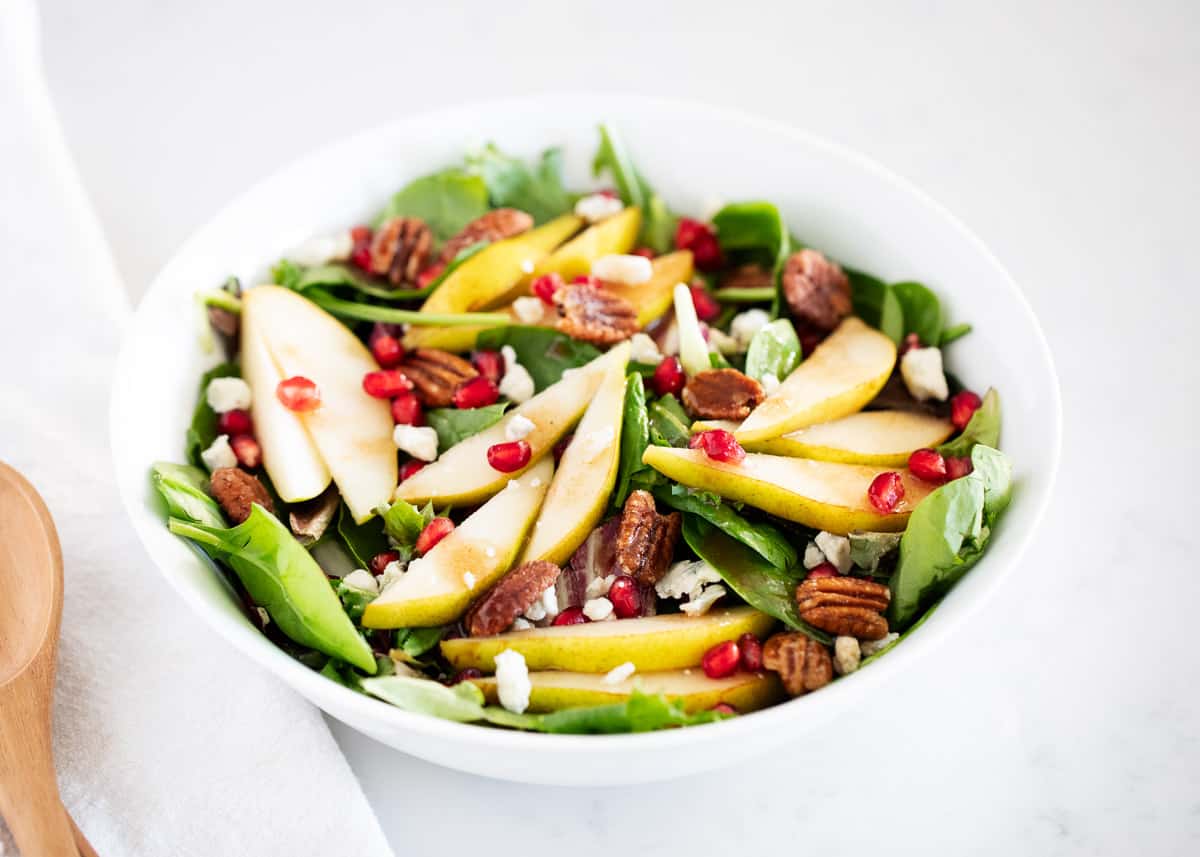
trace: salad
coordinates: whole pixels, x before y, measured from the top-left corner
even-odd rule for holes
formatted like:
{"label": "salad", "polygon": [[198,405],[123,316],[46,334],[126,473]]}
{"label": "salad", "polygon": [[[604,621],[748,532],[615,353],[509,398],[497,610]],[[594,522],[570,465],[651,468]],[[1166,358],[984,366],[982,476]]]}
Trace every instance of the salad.
{"label": "salad", "polygon": [[246,615],[275,645],[330,680],[408,711],[500,728],[569,733],[633,732],[713,722],[803,696],[867,667],[911,633],[982,554],[1010,496],[1011,468],[999,450],[1000,396],[966,389],[944,364],[969,324],[948,324],[936,293],[917,281],[888,283],[806,245],[768,201],[733,202],[702,218],[678,215],[634,166],[615,130],[602,125],[593,170],[601,189],[577,192],[563,185],[558,148],[529,163],[489,145],[398,190],[371,223],[307,241],[271,268],[270,283],[243,289],[236,278],[199,294],[206,347],[227,357],[203,376],[182,463],[157,462],[150,473],[172,531],[204,552],[245,606]]}

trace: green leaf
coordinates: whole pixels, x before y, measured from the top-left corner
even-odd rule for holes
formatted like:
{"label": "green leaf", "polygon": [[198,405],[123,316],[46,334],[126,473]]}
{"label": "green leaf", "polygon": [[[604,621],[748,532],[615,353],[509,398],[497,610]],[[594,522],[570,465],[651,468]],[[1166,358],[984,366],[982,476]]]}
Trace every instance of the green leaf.
{"label": "green leaf", "polygon": [[618,474],[610,505],[621,508],[632,488],[631,478],[648,467],[642,463],[642,456],[649,443],[649,419],[647,414],[645,392],[642,376],[635,371],[627,376],[623,409]]}
{"label": "green leaf", "polygon": [[878,329],[898,345],[903,341],[905,329],[903,308],[892,288],[874,276],[849,268],[843,268],[851,283],[854,314],[861,318],[865,323]]}
{"label": "green leaf", "polygon": [[208,404],[206,394],[209,382],[215,378],[230,377],[240,377],[240,369],[233,363],[222,363],[201,376],[197,401],[189,428],[186,435],[185,452],[187,460],[197,467],[204,468],[200,453],[211,445],[218,435],[217,425],[218,416]]}
{"label": "green leaf", "polygon": [[442,408],[425,411],[426,422],[437,432],[439,453],[480,432],[501,420],[509,403],[499,402],[488,406],[469,409]]}
{"label": "green leaf", "polygon": [[335,586],[336,593],[341,601],[346,613],[353,622],[359,623],[366,606],[377,597],[378,593],[361,590],[347,585],[340,579]]}
{"label": "green leaf", "polygon": [[396,635],[398,647],[411,658],[419,658],[433,649],[449,631],[451,626],[399,629]]}
{"label": "green leaf", "polygon": [[808,625],[800,618],[795,598],[796,578],[771,564],[745,545],[723,533],[711,524],[696,515],[684,513],[683,535],[686,542],[697,555],[716,570],[731,589],[751,606],[779,620],[789,627],[827,645],[832,642],[830,636]]}
{"label": "green leaf", "polygon": [[489,706],[483,710],[484,716],[495,725],[547,733],[566,734],[605,734],[638,733],[715,722],[729,716],[713,711],[704,711],[688,714],[679,701],[671,701],[660,695],[646,694],[636,687],[625,702],[585,707],[570,708],[543,714],[515,714],[494,706]]}
{"label": "green leaf", "polygon": [[754,336],[748,347],[745,364],[745,374],[759,381],[767,374],[772,374],[777,380],[782,381],[798,366],[801,360],[801,348],[798,336],[790,320],[781,318],[764,325]]}
{"label": "green leaf", "polygon": [[778,289],[780,275],[792,250],[792,242],[784,220],[777,207],[768,202],[758,201],[725,205],[712,219],[723,251],[758,250],[766,252],[770,256],[776,292],[773,299],[772,316],[778,316],[782,305]]}
{"label": "green leaf", "polygon": [[338,535],[359,568],[368,569],[373,557],[388,550],[389,546],[383,524],[379,517],[373,517],[359,525],[343,502],[339,514],[337,529]]}
{"label": "green leaf", "polygon": [[340,601],[319,565],[279,520],[255,503],[245,522],[233,528],[214,527],[173,518],[167,523],[172,533],[193,540],[215,559],[225,563],[233,569],[256,604],[262,606],[284,634],[297,643],[342,659],[371,674],[377,669],[371,650],[342,608]]}
{"label": "green leaf", "polygon": [[869,572],[873,572],[878,569],[882,560],[897,549],[902,535],[898,533],[882,533],[860,531],[848,533],[851,548],[850,559],[856,566]]}
{"label": "green leaf", "polygon": [[747,303],[760,303],[772,301],[775,297],[777,290],[773,287],[728,287],[719,289],[714,292],[714,297],[724,303],[742,304]]}
{"label": "green leaf", "polygon": [[512,318],[506,313],[493,312],[433,313],[364,303],[338,298],[324,288],[314,286],[306,289],[302,295],[330,313],[343,319],[413,325],[448,326],[505,325]]}
{"label": "green leaf", "polygon": [[753,523],[736,512],[716,495],[686,491],[678,492],[668,488],[659,488],[653,492],[656,499],[678,510],[703,518],[723,533],[749,547],[773,566],[782,571],[789,571],[798,565],[797,551],[780,530],[766,522]]}
{"label": "green leaf", "polygon": [[989,389],[983,398],[980,408],[976,410],[960,435],[936,448],[945,456],[961,457],[969,455],[977,443],[994,448],[998,447],[1001,428],[1001,408],[998,393],[993,389]]}
{"label": "green leaf", "polygon": [[445,241],[458,233],[470,222],[488,212],[488,188],[483,177],[457,168],[450,168],[416,179],[394,194],[379,218],[379,222],[398,216],[417,216],[426,222],[440,241]]}
{"label": "green leaf", "polygon": [[457,722],[470,722],[484,719],[483,698],[482,692],[473,683],[464,681],[449,687],[433,680],[406,676],[394,675],[380,678],[365,679],[360,683],[366,692],[401,709]]}
{"label": "green leaf", "polygon": [[647,408],[651,441],[656,445],[663,446],[687,447],[691,434],[690,429],[691,421],[681,405],[674,395],[668,394],[650,403]]}
{"label": "green leaf", "polygon": [[902,282],[892,285],[891,289],[902,307],[905,333],[916,333],[923,344],[932,345],[939,343],[941,339],[943,322],[940,302],[935,294],[923,284],[916,282]]}
{"label": "green leaf", "polygon": [[528,213],[540,224],[570,211],[572,207],[571,198],[564,188],[562,178],[562,153],[560,148],[547,149],[532,167],[520,159],[503,154],[491,143],[481,150],[467,157],[467,171],[482,177],[486,185],[491,204],[495,207],[512,207]]}
{"label": "green leaf", "polygon": [[1007,507],[1011,501],[1012,479],[1012,465],[1004,454],[993,448],[980,443],[973,448],[971,455],[974,475],[984,483],[984,524],[991,528],[999,516]]}
{"label": "green leaf", "polygon": [[379,510],[383,521],[385,531],[393,546],[405,561],[411,557],[417,538],[433,516],[432,504],[428,504],[420,509],[402,500],[396,500],[388,506]]}
{"label": "green leaf", "polygon": [[197,467],[156,461],[151,467],[151,480],[155,489],[165,502],[169,516],[182,519],[192,523],[198,523],[216,527],[224,527],[226,522],[217,503],[208,493],[209,478],[206,472]]}
{"label": "green leaf", "polygon": [[622,200],[626,205],[640,207],[642,214],[642,225],[638,243],[652,248],[659,254],[672,249],[677,218],[637,171],[621,139],[615,129],[603,123],[599,125],[600,142],[592,164],[593,176],[600,176],[606,169],[613,181]]}
{"label": "green leaf", "polygon": [[971,324],[964,322],[945,328],[942,332],[938,345],[944,347],[970,333],[973,328]]}
{"label": "green leaf", "polygon": [[512,347],[519,363],[528,370],[534,382],[536,391],[540,392],[560,380],[564,370],[585,365],[600,355],[600,351],[590,344],[575,340],[568,336],[552,329],[540,327],[515,325],[482,330],[477,337],[477,348],[481,350],[499,350],[505,345]]}

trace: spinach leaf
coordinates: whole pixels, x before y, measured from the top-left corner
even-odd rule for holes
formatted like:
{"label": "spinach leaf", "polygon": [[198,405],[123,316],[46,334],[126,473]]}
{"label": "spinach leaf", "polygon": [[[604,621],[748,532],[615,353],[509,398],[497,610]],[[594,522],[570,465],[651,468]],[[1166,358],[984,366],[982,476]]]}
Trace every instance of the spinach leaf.
{"label": "spinach leaf", "polygon": [[937,451],[946,456],[962,457],[970,454],[976,443],[991,447],[998,447],[1001,425],[1001,409],[998,393],[993,389],[989,389],[983,398],[980,408],[976,410],[960,435],[937,447]]}
{"label": "spinach leaf", "polygon": [[759,381],[767,374],[773,374],[777,380],[782,381],[794,370],[801,360],[801,348],[798,336],[790,320],[781,317],[762,327],[753,337],[748,347],[745,364],[745,374]]}
{"label": "spinach leaf", "polygon": [[215,527],[171,517],[168,524],[170,532],[196,541],[210,556],[232,567],[256,604],[261,605],[283,633],[295,642],[344,660],[373,675],[377,666],[370,648],[350,620],[321,568],[278,519],[255,503],[245,522],[233,528]]}
{"label": "spinach leaf", "polygon": [[273,283],[292,290],[296,290],[305,269],[288,258],[282,258],[270,269]]}
{"label": "spinach leaf", "polygon": [[898,533],[882,533],[862,531],[856,531],[849,534],[851,561],[860,568],[868,572],[875,572],[879,567],[882,560],[898,548],[902,535]]}
{"label": "spinach leaf", "polygon": [[716,722],[729,716],[711,710],[687,714],[681,702],[669,700],[661,694],[646,694],[636,687],[625,702],[583,707],[569,708],[542,714],[516,714],[495,706],[489,706],[484,709],[484,717],[493,724],[519,729],[558,734],[611,734],[648,732],[662,729]]}
{"label": "spinach leaf", "polygon": [[202,375],[199,384],[197,403],[194,409],[192,419],[186,435],[185,450],[187,460],[196,467],[205,467],[199,454],[213,443],[218,435],[217,426],[218,416],[208,404],[206,394],[209,382],[215,378],[232,377],[240,377],[240,369],[232,363],[222,363]]}
{"label": "spinach leaf", "polygon": [[891,289],[902,307],[905,333],[916,333],[923,345],[935,345],[940,342],[943,324],[940,302],[935,294],[923,284],[916,282],[900,282],[892,285]]}
{"label": "spinach leaf", "polygon": [[777,207],[769,203],[760,201],[730,204],[722,208],[713,218],[713,224],[716,229],[722,250],[726,251],[749,250],[764,250],[770,255],[774,282],[776,288],[772,305],[772,316],[778,316],[782,305],[778,288],[780,275],[792,249],[791,239],[783,218]]}
{"label": "spinach leaf", "polygon": [[874,276],[851,268],[843,268],[851,284],[854,314],[861,318],[865,323],[878,329],[898,345],[904,340],[905,328],[903,307],[892,288]]}
{"label": "spinach leaf", "polygon": [[445,241],[458,233],[470,222],[488,212],[488,188],[483,177],[455,168],[449,168],[414,180],[395,194],[379,217],[379,222],[398,216],[415,216],[424,220],[440,241]]}
{"label": "spinach leaf", "polygon": [[366,606],[377,597],[377,593],[362,590],[346,585],[344,581],[340,580],[335,584],[335,590],[343,606],[346,613],[353,622],[359,623]]}
{"label": "spinach leaf", "polygon": [[553,329],[533,326],[505,326],[480,331],[477,340],[477,348],[481,350],[499,350],[505,345],[512,347],[519,362],[529,371],[538,393],[560,380],[563,372],[568,369],[583,366],[600,355],[600,351],[590,344],[576,340]]}
{"label": "spinach leaf", "polygon": [[436,313],[382,306],[338,298],[323,287],[312,286],[306,289],[302,295],[334,316],[344,319],[414,325],[445,326],[505,325],[512,319],[507,312],[486,312]]}
{"label": "spinach leaf", "polygon": [[623,142],[615,130],[603,122],[599,126],[600,142],[592,164],[594,177],[607,170],[610,174],[622,200],[628,206],[635,206],[641,209],[643,218],[639,241],[641,245],[650,247],[658,253],[664,253],[672,248],[677,219],[635,168]]}
{"label": "spinach leaf", "polygon": [[682,406],[673,394],[668,394],[650,403],[647,408],[649,423],[650,439],[655,445],[664,446],[687,447],[691,434],[690,429],[691,421]]}
{"label": "spinach leaf", "polygon": [[973,328],[971,324],[963,322],[946,328],[942,331],[938,346],[943,347],[965,336],[971,332]]}
{"label": "spinach leaf", "polygon": [[208,492],[209,478],[206,472],[197,467],[156,461],[151,467],[151,479],[153,486],[166,504],[168,516],[216,527],[224,527],[226,523],[219,506]]}
{"label": "spinach leaf", "polygon": [[683,537],[694,552],[716,570],[733,591],[753,607],[776,618],[789,627],[827,645],[832,642],[829,635],[808,625],[800,618],[795,598],[796,579],[764,559],[752,550],[719,530],[707,521],[693,514],[684,513]]}
{"label": "spinach leaf", "polygon": [[501,420],[509,403],[499,402],[488,406],[469,409],[445,408],[432,409],[425,412],[427,423],[437,432],[439,453],[480,432]]}
{"label": "spinach leaf", "polygon": [[381,519],[373,517],[359,525],[343,502],[339,515],[337,526],[338,535],[353,558],[358,568],[368,569],[372,558],[379,554],[388,550],[389,545]]}
{"label": "spinach leaf", "polygon": [[394,549],[399,553],[402,561],[411,558],[417,538],[433,516],[432,503],[420,509],[402,500],[396,500],[385,508],[379,509],[386,533]]}
{"label": "spinach leaf", "polygon": [[366,692],[401,709],[457,722],[470,722],[484,719],[483,694],[475,684],[465,681],[448,687],[430,679],[394,675],[380,678],[365,679],[360,683]]}
{"label": "spinach leaf", "polygon": [[563,186],[562,173],[562,150],[557,148],[547,149],[532,168],[522,160],[503,154],[492,143],[467,157],[467,171],[484,179],[492,206],[497,207],[511,207],[527,212],[540,224],[570,211],[572,207],[571,198]]}
{"label": "spinach leaf", "polygon": [[676,509],[704,519],[728,536],[751,548],[760,556],[776,568],[786,572],[796,567],[798,563],[797,551],[780,530],[765,522],[753,523],[736,512],[719,497],[706,493],[692,492],[682,486],[674,485],[656,489],[653,494],[659,501]]}
{"label": "spinach leaf", "polygon": [[429,652],[437,645],[450,629],[450,626],[399,629],[396,634],[396,646],[411,658],[419,658]]}
{"label": "spinach leaf", "polygon": [[623,409],[618,474],[611,502],[614,508],[621,508],[632,488],[631,480],[636,473],[649,468],[642,463],[642,456],[649,443],[649,421],[647,416],[644,384],[641,374],[634,372],[627,376]]}
{"label": "spinach leaf", "polygon": [[992,527],[999,516],[1007,507],[1011,501],[1012,478],[1011,464],[1005,455],[992,447],[979,443],[972,449],[971,456],[974,475],[984,483],[984,504],[983,513],[985,526]]}

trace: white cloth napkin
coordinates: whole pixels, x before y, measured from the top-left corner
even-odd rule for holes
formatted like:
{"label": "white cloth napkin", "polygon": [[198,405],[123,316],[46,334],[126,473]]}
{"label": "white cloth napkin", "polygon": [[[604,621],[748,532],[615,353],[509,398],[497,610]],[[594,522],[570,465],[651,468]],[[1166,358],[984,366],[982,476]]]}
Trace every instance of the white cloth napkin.
{"label": "white cloth napkin", "polygon": [[[23,472],[43,494],[57,524],[65,559],[66,592],[55,711],[55,749],[64,801],[101,856],[338,855],[381,857],[390,853],[371,809],[317,710],[212,635],[165,584],[139,547],[118,501],[110,465],[106,415],[110,373],[127,307],[114,266],[67,152],[41,75],[35,12],[31,0],[0,0],[0,457]],[[0,856],[17,853],[0,825]]]}

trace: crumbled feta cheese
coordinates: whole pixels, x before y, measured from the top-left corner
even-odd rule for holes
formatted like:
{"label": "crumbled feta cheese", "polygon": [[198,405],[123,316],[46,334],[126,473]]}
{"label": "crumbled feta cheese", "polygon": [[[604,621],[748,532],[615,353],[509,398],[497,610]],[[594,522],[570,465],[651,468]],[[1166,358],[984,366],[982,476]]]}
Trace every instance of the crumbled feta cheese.
{"label": "crumbled feta cheese", "polygon": [[825,562],[825,556],[819,547],[815,542],[809,542],[806,547],[803,559],[803,565],[805,569],[810,570]]}
{"label": "crumbled feta cheese", "polygon": [[438,440],[436,431],[432,427],[401,424],[394,426],[393,439],[397,448],[422,461],[432,461],[437,458]]}
{"label": "crumbled feta cheese", "polygon": [[707,343],[710,352],[715,352],[726,355],[731,355],[740,353],[745,350],[740,344],[738,340],[726,334],[718,328],[713,327],[709,327]]}
{"label": "crumbled feta cheese", "polygon": [[354,570],[342,578],[342,583],[346,586],[364,592],[379,593],[379,584],[375,577],[368,571],[360,568]]}
{"label": "crumbled feta cheese", "polygon": [[611,587],[612,583],[615,578],[614,574],[609,576],[596,577],[589,581],[586,588],[585,595],[586,599],[595,599],[606,595]]}
{"label": "crumbled feta cheese", "polygon": [[629,678],[635,673],[636,669],[635,665],[631,662],[627,661],[615,667],[606,674],[603,680],[606,684],[613,685],[619,684]]}
{"label": "crumbled feta cheese", "polygon": [[835,566],[840,574],[846,574],[852,566],[850,540],[844,536],[822,531],[815,538],[815,542],[828,561]]}
{"label": "crumbled feta cheese", "polygon": [[384,570],[378,581],[380,591],[385,590],[405,573],[405,566],[399,561],[392,561],[386,565]]}
{"label": "crumbled feta cheese", "polygon": [[604,596],[587,600],[583,606],[583,613],[590,621],[602,621],[609,618],[613,613],[613,604],[608,598]]}
{"label": "crumbled feta cheese", "polygon": [[238,409],[245,410],[251,408],[252,398],[251,388],[243,379],[235,377],[220,377],[211,380],[206,389],[206,399],[210,407],[217,413],[224,413],[228,411]]}
{"label": "crumbled feta cheese", "polygon": [[521,271],[526,274],[532,274],[535,268],[534,260],[528,258],[521,261],[520,267]]}
{"label": "crumbled feta cheese", "polygon": [[872,641],[860,641],[860,648],[861,656],[865,658],[876,654],[896,641],[900,635],[895,632],[887,634],[883,639]]}
{"label": "crumbled feta cheese", "polygon": [[764,394],[768,396],[772,395],[779,389],[781,382],[775,374],[767,372],[760,379],[760,384],[763,388]]}
{"label": "crumbled feta cheese", "polygon": [[833,655],[833,665],[835,672],[839,675],[845,675],[853,672],[858,669],[861,659],[861,653],[859,641],[855,638],[850,636],[839,636],[834,640]]}
{"label": "crumbled feta cheese", "polygon": [[770,321],[770,316],[766,311],[760,308],[753,308],[744,311],[734,316],[730,324],[730,333],[739,343],[741,350],[745,351],[756,333]]}
{"label": "crumbled feta cheese", "polygon": [[682,599],[685,595],[690,598],[698,597],[706,584],[717,583],[723,579],[713,567],[703,560],[677,562],[670,567],[667,572],[655,585],[656,594],[662,598]]}
{"label": "crumbled feta cheese", "polygon": [[304,267],[314,267],[349,259],[353,251],[354,241],[351,231],[347,230],[335,234],[310,238],[291,252],[291,260]]}
{"label": "crumbled feta cheese", "polygon": [[616,436],[614,427],[610,425],[587,434],[582,440],[582,450],[585,462],[593,460],[613,444]]}
{"label": "crumbled feta cheese", "polygon": [[722,584],[712,584],[705,587],[696,597],[692,597],[680,606],[680,611],[691,616],[704,615],[716,601],[723,597],[728,592]]}
{"label": "crumbled feta cheese", "polygon": [[501,350],[505,361],[506,371],[499,385],[499,392],[514,402],[522,404],[534,395],[535,387],[533,380],[527,369],[517,361],[516,354],[512,347],[505,345]]}
{"label": "crumbled feta cheese", "polygon": [[631,360],[640,363],[655,365],[662,361],[662,356],[654,339],[645,333],[639,332],[633,335],[630,340],[631,346]]}
{"label": "crumbled feta cheese", "polygon": [[517,617],[513,622],[510,630],[528,630],[534,627],[533,623],[526,618],[522,617]]}
{"label": "crumbled feta cheese", "polygon": [[552,584],[543,593],[541,597],[541,602],[547,618],[552,619],[560,613],[556,586]]}
{"label": "crumbled feta cheese", "polygon": [[524,657],[518,652],[510,649],[506,649],[495,656],[495,674],[499,699],[502,706],[513,713],[522,713],[528,708],[531,685],[528,669]]}
{"label": "crumbled feta cheese", "polygon": [[527,325],[534,325],[542,321],[545,311],[546,305],[539,297],[520,297],[513,301],[512,308],[518,320]]}
{"label": "crumbled feta cheese", "polygon": [[544,604],[539,599],[529,606],[525,611],[523,615],[528,621],[536,623],[545,619],[546,615]]}
{"label": "crumbled feta cheese", "polygon": [[922,347],[909,350],[900,361],[900,371],[905,384],[912,396],[919,401],[933,399],[944,401],[949,395],[948,386],[943,367],[942,355],[940,349],[935,347]]}
{"label": "crumbled feta cheese", "polygon": [[472,572],[468,571],[463,573],[462,577],[464,584],[468,590],[474,590],[477,581],[475,576]]}
{"label": "crumbled feta cheese", "polygon": [[211,473],[219,469],[236,467],[238,463],[237,458],[230,445],[228,435],[222,434],[217,436],[211,445],[200,453],[203,462]]}
{"label": "crumbled feta cheese", "polygon": [[594,224],[614,216],[623,210],[624,204],[620,199],[606,194],[596,193],[579,198],[574,207],[575,215],[584,219],[590,224]]}
{"label": "crumbled feta cheese", "polygon": [[505,436],[508,441],[514,441],[521,440],[528,436],[535,428],[535,423],[526,417],[520,414],[514,414],[507,424],[505,431]]}
{"label": "crumbled feta cheese", "polygon": [[631,285],[643,284],[651,279],[653,271],[651,260],[639,255],[612,254],[600,257],[593,261],[591,267],[591,274],[603,281]]}

